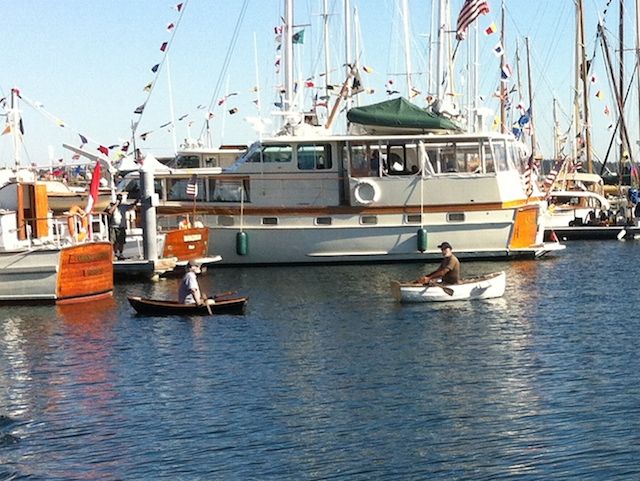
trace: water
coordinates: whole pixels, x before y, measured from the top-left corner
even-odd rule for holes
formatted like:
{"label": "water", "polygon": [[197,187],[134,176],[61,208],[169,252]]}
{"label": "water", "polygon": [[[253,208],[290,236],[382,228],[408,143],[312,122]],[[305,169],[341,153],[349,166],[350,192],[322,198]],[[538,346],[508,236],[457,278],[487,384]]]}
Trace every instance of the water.
{"label": "water", "polygon": [[463,276],[506,269],[508,289],[502,299],[434,305],[398,305],[390,298],[389,280],[414,278],[435,264],[214,269],[200,280],[205,293],[237,289],[250,297],[247,315],[188,319],[135,317],[125,295],[176,296],[178,280],[117,286],[115,300],[74,309],[54,307],[2,307],[0,311],[0,480],[505,480],[639,480],[640,476],[640,364],[637,352],[637,307],[638,242],[571,242],[567,250],[554,258],[523,262],[463,263]]}

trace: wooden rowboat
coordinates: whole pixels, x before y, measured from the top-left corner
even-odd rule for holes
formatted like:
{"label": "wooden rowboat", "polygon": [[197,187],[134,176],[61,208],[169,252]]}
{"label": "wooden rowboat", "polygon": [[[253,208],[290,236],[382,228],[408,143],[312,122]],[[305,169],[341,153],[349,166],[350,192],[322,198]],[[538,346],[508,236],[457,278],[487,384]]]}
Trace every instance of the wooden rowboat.
{"label": "wooden rowboat", "polygon": [[245,313],[248,297],[229,297],[223,295],[208,299],[206,304],[201,305],[180,303],[176,301],[147,299],[136,296],[128,297],[128,301],[138,314],[149,316],[204,316],[220,314],[240,315]]}
{"label": "wooden rowboat", "polygon": [[472,278],[464,279],[458,284],[445,285],[435,284],[426,285],[411,283],[403,283],[396,281],[391,282],[391,287],[394,298],[398,301],[403,303],[424,302],[437,302],[494,298],[501,297],[504,293],[506,285],[506,273],[502,271]]}

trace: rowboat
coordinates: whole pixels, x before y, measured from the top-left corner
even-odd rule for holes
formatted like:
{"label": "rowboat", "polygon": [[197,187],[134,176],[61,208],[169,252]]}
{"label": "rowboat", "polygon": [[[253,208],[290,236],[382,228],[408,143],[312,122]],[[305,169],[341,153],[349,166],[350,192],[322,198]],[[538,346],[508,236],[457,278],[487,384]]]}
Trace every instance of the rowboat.
{"label": "rowboat", "polygon": [[206,303],[201,305],[180,303],[176,301],[151,299],[134,296],[128,297],[128,301],[138,314],[149,316],[205,316],[217,314],[224,314],[239,315],[245,313],[248,297],[229,297],[221,295],[207,299]]}
{"label": "rowboat", "polygon": [[506,283],[506,276],[504,271],[500,271],[482,276],[464,279],[460,283],[447,285],[435,284],[424,285],[413,283],[403,283],[396,281],[391,281],[391,287],[394,298],[398,301],[406,303],[421,302],[439,302],[465,300],[486,299],[500,297],[504,294]]}

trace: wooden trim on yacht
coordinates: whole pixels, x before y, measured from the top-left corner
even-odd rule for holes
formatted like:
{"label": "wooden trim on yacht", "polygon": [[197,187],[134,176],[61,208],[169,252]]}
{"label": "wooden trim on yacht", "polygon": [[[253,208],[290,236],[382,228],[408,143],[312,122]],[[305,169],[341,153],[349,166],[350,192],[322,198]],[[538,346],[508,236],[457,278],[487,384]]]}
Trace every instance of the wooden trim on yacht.
{"label": "wooden trim on yacht", "polygon": [[180,261],[206,257],[208,251],[209,229],[201,226],[200,228],[176,229],[166,232],[163,252],[162,257],[166,258],[175,257]]}
{"label": "wooden trim on yacht", "polygon": [[[349,214],[373,215],[392,214],[418,214],[422,211],[419,205],[409,206],[315,206],[259,207],[244,205],[243,216],[289,216],[294,215],[325,216]],[[523,201],[505,203],[448,204],[423,206],[423,213],[440,213],[508,210],[514,209],[538,210],[538,204],[527,204]],[[240,215],[240,205],[222,206],[198,205],[197,214],[202,215],[218,215],[235,216]],[[184,206],[178,205],[174,206],[163,206],[158,208],[158,213],[165,215],[174,215],[184,211]]]}
{"label": "wooden trim on yacht", "polygon": [[57,279],[56,296],[57,302],[75,302],[98,298],[111,296],[113,287],[112,245],[108,242],[93,242],[84,244],[79,244],[64,248],[60,252],[59,265]]}

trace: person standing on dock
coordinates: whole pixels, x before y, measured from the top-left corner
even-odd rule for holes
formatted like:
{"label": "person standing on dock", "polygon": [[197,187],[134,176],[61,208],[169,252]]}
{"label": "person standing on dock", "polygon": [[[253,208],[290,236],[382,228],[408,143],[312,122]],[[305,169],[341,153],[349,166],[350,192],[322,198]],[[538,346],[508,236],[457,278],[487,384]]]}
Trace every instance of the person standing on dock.
{"label": "person standing on dock", "polygon": [[191,259],[187,265],[186,272],[182,279],[180,286],[179,285],[178,299],[180,303],[189,304],[196,304],[201,305],[203,302],[197,276],[201,271],[199,263]]}
{"label": "person standing on dock", "polygon": [[124,259],[123,251],[126,240],[127,211],[135,206],[135,204],[129,205],[123,203],[123,198],[122,194],[118,194],[115,201],[109,204],[105,211],[109,217],[109,228],[110,239],[113,245],[114,254],[118,260]]}
{"label": "person standing on dock", "polygon": [[452,253],[452,246],[447,242],[443,242],[437,247],[441,249],[443,257],[441,263],[437,269],[429,274],[418,279],[414,282],[426,285],[433,280],[442,279],[442,284],[457,284],[460,279],[460,263],[456,256]]}

